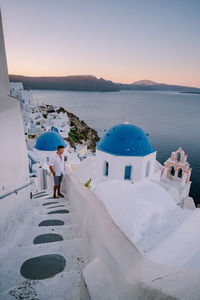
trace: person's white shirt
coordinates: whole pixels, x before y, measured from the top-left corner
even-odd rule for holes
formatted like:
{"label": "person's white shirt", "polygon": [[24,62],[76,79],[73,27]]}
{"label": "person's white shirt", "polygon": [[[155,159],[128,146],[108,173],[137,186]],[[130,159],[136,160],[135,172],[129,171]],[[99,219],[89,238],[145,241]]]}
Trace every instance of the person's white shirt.
{"label": "person's white shirt", "polygon": [[57,153],[51,158],[50,162],[50,166],[52,166],[55,173],[55,176],[61,176],[61,174],[64,174],[64,156],[65,155],[61,154],[61,159],[60,157]]}

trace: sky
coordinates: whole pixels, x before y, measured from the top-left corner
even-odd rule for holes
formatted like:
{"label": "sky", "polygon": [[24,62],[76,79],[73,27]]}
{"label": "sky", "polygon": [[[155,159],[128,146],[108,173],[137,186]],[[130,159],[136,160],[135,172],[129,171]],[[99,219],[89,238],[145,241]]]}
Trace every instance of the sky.
{"label": "sky", "polygon": [[9,74],[15,74],[33,76],[94,75],[98,78],[102,77],[116,82],[131,83],[137,80],[147,79],[160,82],[200,87],[200,0],[61,0],[0,0],[2,13]]}

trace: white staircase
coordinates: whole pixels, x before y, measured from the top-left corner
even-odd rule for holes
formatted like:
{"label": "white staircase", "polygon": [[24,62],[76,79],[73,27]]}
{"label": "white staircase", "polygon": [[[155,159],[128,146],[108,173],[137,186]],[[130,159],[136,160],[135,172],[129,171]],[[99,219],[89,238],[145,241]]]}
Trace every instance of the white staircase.
{"label": "white staircase", "polygon": [[[64,198],[54,199],[46,192],[44,191],[33,196],[32,201],[32,209],[23,223],[19,227],[18,231],[11,241],[4,248],[0,250],[0,300],[17,299],[40,300],[69,300],[88,299],[85,293],[84,285],[82,281],[81,272],[84,267],[87,263],[87,257],[85,251],[83,242],[81,238],[79,228],[76,222],[75,213],[73,210],[73,204]],[[63,271],[52,277],[40,280],[37,279],[33,280],[23,277],[20,272],[20,268],[25,261],[29,259],[48,254],[59,254],[65,258],[66,264]],[[41,235],[50,233],[61,235],[64,240],[48,243],[32,244],[35,237]],[[53,226],[38,226],[43,220],[56,220],[63,221],[65,225]],[[48,214],[50,212],[68,209],[69,213],[62,213]]]}

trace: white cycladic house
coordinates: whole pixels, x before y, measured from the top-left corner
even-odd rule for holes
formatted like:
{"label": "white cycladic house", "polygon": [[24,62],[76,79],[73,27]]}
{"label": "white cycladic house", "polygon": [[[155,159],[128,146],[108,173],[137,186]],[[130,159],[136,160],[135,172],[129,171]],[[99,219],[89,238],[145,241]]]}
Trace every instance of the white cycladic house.
{"label": "white cycladic house", "polygon": [[97,144],[96,156],[97,170],[97,180],[100,181],[115,179],[125,180],[129,180],[135,182],[147,178],[152,178],[155,172],[156,154],[156,150],[152,147],[148,138],[144,131],[138,127],[134,125],[125,123],[114,126],[108,130]]}
{"label": "white cycladic house", "polygon": [[12,96],[19,99],[22,99],[23,88],[23,84],[20,82],[10,82],[10,91]]}
{"label": "white cycladic house", "polygon": [[15,97],[15,98],[19,99],[19,100],[21,104],[22,110],[27,110],[27,108],[31,109],[30,108],[35,106],[33,99],[32,92],[31,94],[30,90],[24,90],[23,85],[21,82],[10,82],[10,90],[11,96]]}

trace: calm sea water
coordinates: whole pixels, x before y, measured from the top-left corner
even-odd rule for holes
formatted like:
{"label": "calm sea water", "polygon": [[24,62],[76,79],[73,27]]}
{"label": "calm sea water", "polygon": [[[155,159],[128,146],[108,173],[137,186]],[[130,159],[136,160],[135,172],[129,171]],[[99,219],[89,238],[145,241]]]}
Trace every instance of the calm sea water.
{"label": "calm sea water", "polygon": [[38,90],[33,92],[34,99],[36,103],[42,103],[62,106],[69,111],[75,114],[81,119],[85,121],[88,125],[97,130],[100,136],[103,134],[104,130],[116,124],[127,121],[141,127],[145,132],[150,134],[149,137],[153,146],[157,149],[157,159],[162,163],[170,156],[171,152],[175,150],[181,146],[188,155],[188,160],[192,168],[192,186],[190,194],[195,199],[196,203],[200,203],[200,109],[200,95],[190,94],[185,94],[174,92],[157,92],[135,91],[126,91],[105,93],[93,92],[50,91],[44,91]]}

